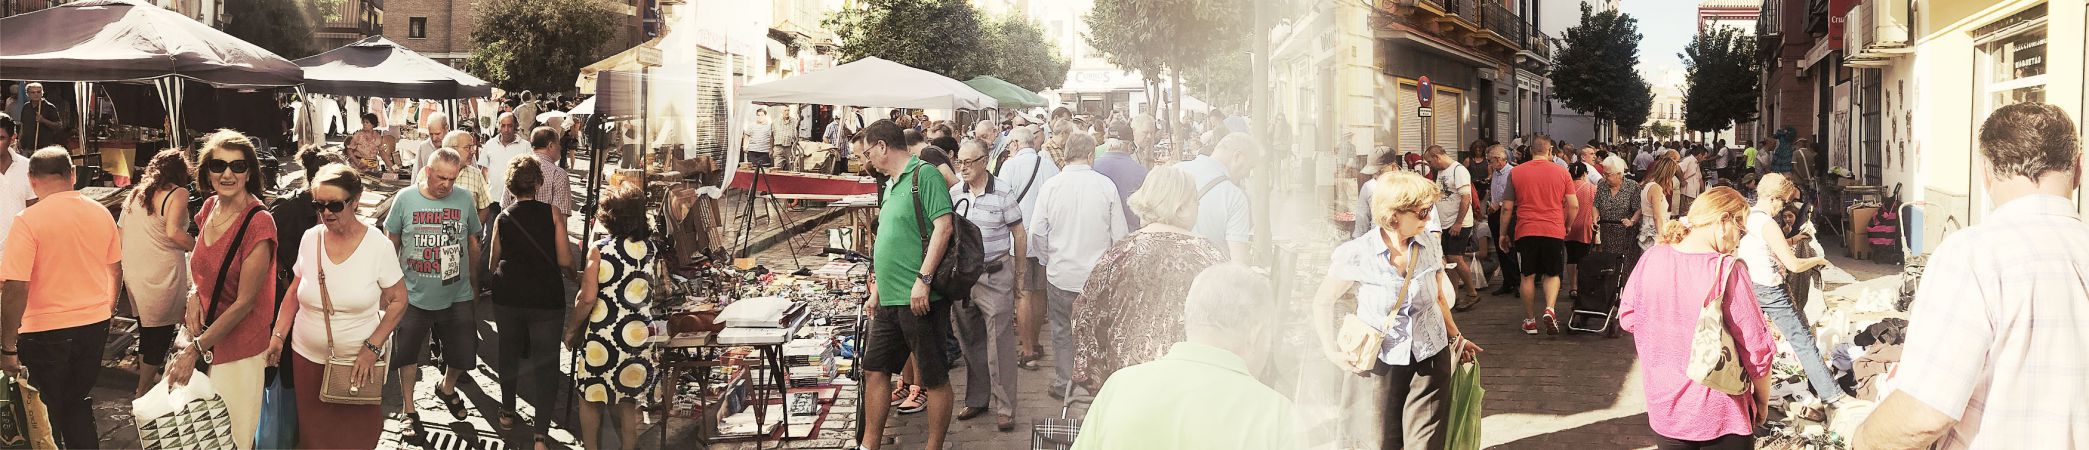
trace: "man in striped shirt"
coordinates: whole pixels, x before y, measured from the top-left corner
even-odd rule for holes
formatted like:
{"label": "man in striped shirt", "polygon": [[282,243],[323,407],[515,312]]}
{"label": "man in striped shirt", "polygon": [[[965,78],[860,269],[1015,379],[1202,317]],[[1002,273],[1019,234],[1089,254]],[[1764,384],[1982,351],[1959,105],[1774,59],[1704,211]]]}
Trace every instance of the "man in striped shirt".
{"label": "man in striped shirt", "polygon": [[1983,124],[1978,137],[1984,186],[1996,206],[1983,223],[1954,233],[1934,251],[1910,312],[1904,356],[1891,392],[1856,432],[1855,449],[1986,449],[2089,448],[2089,353],[2089,275],[2089,231],[2070,197],[2082,179],[2082,152],[2073,119],[2058,107],[2037,103],[2019,103],[1997,109]]}
{"label": "man in striped shirt", "polygon": [[957,212],[980,229],[985,257],[985,271],[971,291],[970,302],[959,302],[953,310],[960,342],[967,366],[967,390],[964,397],[965,408],[955,417],[959,420],[968,420],[989,412],[997,415],[996,428],[1003,432],[1013,431],[1016,376],[1015,296],[1023,278],[1027,253],[1027,234],[1023,227],[1023,217],[1013,186],[987,171],[989,157],[986,147],[991,141],[969,138],[960,143],[956,164],[962,182],[949,189]]}

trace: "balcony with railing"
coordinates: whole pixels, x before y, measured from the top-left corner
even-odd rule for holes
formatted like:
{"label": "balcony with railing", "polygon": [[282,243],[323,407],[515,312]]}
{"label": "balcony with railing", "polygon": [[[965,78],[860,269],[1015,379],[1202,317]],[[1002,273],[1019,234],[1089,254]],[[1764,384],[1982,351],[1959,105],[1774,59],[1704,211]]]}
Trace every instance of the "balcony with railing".
{"label": "balcony with railing", "polygon": [[1519,49],[1523,44],[1527,29],[1527,23],[1500,2],[1495,0],[1484,0],[1479,10],[1483,31],[1481,37],[1494,40],[1506,48],[1513,49]]}

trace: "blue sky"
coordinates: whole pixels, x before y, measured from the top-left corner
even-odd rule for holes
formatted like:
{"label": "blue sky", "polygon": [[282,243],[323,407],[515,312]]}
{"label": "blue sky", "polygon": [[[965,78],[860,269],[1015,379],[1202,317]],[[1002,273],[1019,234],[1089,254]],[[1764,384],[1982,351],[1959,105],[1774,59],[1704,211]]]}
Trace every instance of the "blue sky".
{"label": "blue sky", "polygon": [[1642,38],[1640,49],[1640,71],[1650,83],[1660,84],[1668,72],[1681,73],[1683,65],[1677,56],[1688,43],[1695,30],[1696,22],[1697,0],[1621,0],[1620,11],[1637,18]]}

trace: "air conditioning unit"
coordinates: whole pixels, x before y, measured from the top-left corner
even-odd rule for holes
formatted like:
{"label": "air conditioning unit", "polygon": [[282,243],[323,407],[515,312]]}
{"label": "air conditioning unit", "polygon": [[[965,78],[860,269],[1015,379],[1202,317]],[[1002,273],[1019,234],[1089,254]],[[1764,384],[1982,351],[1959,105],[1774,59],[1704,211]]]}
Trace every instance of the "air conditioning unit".
{"label": "air conditioning unit", "polygon": [[1908,18],[1908,0],[1866,0],[1847,12],[1844,40],[1845,54],[1854,59],[1881,61],[1913,51]]}

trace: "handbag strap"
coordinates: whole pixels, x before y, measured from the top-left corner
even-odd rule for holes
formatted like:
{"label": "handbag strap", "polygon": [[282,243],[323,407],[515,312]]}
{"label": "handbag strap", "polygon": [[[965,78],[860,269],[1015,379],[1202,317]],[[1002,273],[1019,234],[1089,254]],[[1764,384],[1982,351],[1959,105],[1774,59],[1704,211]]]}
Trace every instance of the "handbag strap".
{"label": "handbag strap", "polygon": [[333,330],[331,326],[333,311],[324,265],[330,260],[325,247],[326,237],[323,231],[317,237],[318,241],[314,259],[314,266],[317,274],[325,319],[323,321],[326,332],[327,344],[327,361],[321,364],[329,363],[334,357],[336,351]]}
{"label": "handbag strap", "polygon": [[1033,169],[1027,181],[1016,197],[1017,201],[1020,201],[1026,197],[1027,193],[1033,185],[1044,161],[1041,155],[1037,155],[1038,161],[1033,164]]}
{"label": "handbag strap", "polygon": [[[1418,253],[1412,245],[1407,245],[1407,251],[1410,262],[1407,270],[1408,276],[1402,278],[1396,289],[1396,302],[1394,306],[1388,313],[1385,323],[1385,328],[1391,328],[1400,313],[1404,308],[1408,296],[1406,289],[1417,276],[1415,275],[1418,270]],[[1381,230],[1381,239],[1386,241],[1390,249],[1391,245],[1390,232]],[[1388,265],[1393,265],[1395,262],[1389,254],[1387,259]]]}
{"label": "handbag strap", "polygon": [[216,320],[218,305],[217,297],[222,294],[226,275],[230,270],[233,260],[238,257],[238,251],[253,219],[263,208],[258,204],[249,209],[233,237],[214,282],[209,303],[206,308],[207,312],[206,331],[210,322]]}
{"label": "handbag strap", "polygon": [[526,242],[548,260],[555,260],[556,258],[535,241],[534,235],[527,230],[524,226],[514,221],[510,214],[513,208],[507,208],[502,211],[496,221],[504,221],[512,225],[522,233]]}

